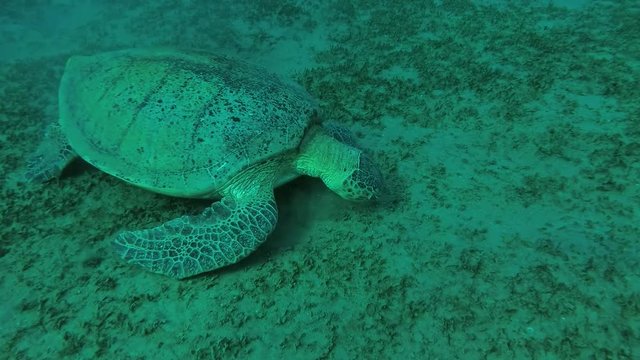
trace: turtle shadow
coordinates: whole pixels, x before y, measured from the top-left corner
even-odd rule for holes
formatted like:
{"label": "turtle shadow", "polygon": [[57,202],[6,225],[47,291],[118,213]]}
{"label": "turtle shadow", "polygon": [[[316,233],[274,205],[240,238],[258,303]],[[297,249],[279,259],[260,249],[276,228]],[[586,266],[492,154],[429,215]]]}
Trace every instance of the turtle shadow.
{"label": "turtle shadow", "polygon": [[65,166],[60,174],[59,178],[61,179],[70,178],[74,178],[80,176],[85,173],[100,172],[95,167],[79,157],[75,157],[70,163]]}

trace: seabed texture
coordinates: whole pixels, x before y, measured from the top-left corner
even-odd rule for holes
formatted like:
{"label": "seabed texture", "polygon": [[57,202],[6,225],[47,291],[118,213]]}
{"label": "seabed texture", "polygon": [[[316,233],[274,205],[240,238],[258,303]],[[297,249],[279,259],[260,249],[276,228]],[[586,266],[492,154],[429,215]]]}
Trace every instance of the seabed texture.
{"label": "seabed texture", "polygon": [[[0,9],[0,167],[2,200],[0,204],[0,359],[640,359],[640,1],[375,1],[371,0],[285,1],[259,0],[169,1],[4,0]],[[126,184],[78,160],[58,179],[42,185],[23,182],[26,158],[36,148],[46,123],[57,120],[57,88],[65,61],[71,55],[150,45],[203,48],[254,62],[298,81],[319,99],[327,118],[349,126],[380,165],[395,198],[381,204],[349,204],[314,179],[302,178],[275,190],[281,217],[277,229],[260,249],[239,264],[185,281],[172,280],[123,263],[111,251],[111,241],[118,231],[151,227],[181,215],[200,212],[210,202],[157,195]]]}

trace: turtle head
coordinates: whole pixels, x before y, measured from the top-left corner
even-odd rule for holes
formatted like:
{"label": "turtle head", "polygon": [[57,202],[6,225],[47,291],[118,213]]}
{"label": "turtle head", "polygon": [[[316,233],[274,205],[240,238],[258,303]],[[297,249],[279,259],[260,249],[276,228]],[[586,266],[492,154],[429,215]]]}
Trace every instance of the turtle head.
{"label": "turtle head", "polygon": [[350,174],[342,180],[338,177],[331,177],[324,179],[327,186],[333,191],[342,197],[348,200],[357,201],[375,200],[379,199],[384,192],[384,185],[382,176],[380,170],[367,154],[360,151],[357,161],[352,164]]}
{"label": "turtle head", "polygon": [[385,188],[380,170],[368,155],[354,144],[345,143],[325,131],[319,131],[314,133],[303,142],[296,166],[299,172],[306,175],[320,177],[326,186],[343,198],[348,200],[355,201],[378,200],[385,192]]}

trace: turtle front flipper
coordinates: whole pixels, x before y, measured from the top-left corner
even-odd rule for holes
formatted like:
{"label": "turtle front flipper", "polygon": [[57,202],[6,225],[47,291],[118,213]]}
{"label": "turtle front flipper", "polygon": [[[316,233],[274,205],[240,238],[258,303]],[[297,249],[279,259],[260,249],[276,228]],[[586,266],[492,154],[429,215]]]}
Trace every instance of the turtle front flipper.
{"label": "turtle front flipper", "polygon": [[229,196],[214,204],[199,215],[180,217],[154,228],[138,231],[126,231],[118,235],[114,243],[115,250],[126,262],[138,265],[150,271],[179,279],[220,268],[237,262],[252,252],[264,241],[274,228],[277,220],[277,209],[272,190],[264,190],[260,196],[253,196],[248,199],[240,199]]}
{"label": "turtle front flipper", "polygon": [[67,164],[77,156],[70,146],[58,123],[52,123],[46,129],[43,140],[35,151],[27,161],[27,169],[24,178],[29,182],[44,182],[53,178],[59,175]]}

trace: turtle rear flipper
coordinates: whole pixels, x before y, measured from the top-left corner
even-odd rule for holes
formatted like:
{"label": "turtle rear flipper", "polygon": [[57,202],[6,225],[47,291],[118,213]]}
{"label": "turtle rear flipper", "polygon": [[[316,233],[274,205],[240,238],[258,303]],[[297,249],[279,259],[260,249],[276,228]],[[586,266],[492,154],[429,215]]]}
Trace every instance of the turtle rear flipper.
{"label": "turtle rear flipper", "polygon": [[77,156],[70,146],[65,135],[62,132],[58,123],[52,123],[46,129],[43,140],[40,144],[35,152],[31,155],[27,161],[27,170],[23,178],[29,182],[45,182],[59,175],[67,164]]}
{"label": "turtle rear flipper", "polygon": [[185,278],[235,263],[247,256],[263,243],[274,228],[277,221],[277,209],[271,188],[247,199],[240,199],[228,196],[215,203],[198,216],[183,216],[151,229],[136,231],[125,231],[118,235],[114,243],[115,252],[127,262],[138,265],[150,271],[178,279]]}

